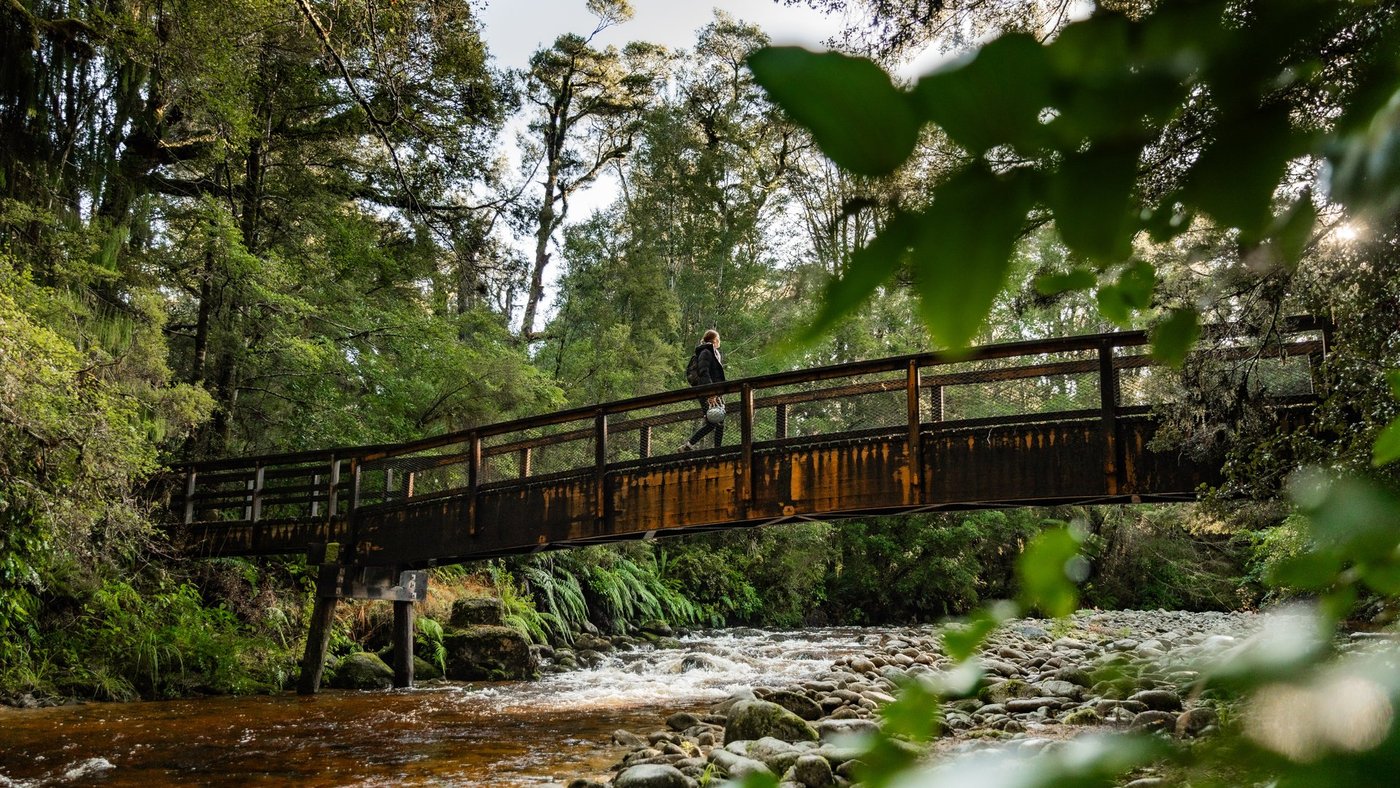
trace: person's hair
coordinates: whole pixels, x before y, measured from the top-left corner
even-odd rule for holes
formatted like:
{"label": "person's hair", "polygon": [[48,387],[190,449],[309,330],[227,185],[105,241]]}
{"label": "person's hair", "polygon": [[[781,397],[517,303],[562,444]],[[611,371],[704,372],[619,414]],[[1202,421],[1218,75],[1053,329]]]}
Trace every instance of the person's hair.
{"label": "person's hair", "polygon": [[713,329],[711,329],[706,331],[702,338],[702,342],[709,343],[719,338],[719,332]]}

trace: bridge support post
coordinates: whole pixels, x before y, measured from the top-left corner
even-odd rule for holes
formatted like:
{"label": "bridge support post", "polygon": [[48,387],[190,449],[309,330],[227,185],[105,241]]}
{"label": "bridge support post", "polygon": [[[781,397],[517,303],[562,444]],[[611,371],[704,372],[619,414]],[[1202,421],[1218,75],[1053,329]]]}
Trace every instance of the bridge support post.
{"label": "bridge support post", "polygon": [[1104,443],[1104,464],[1105,488],[1108,495],[1113,496],[1121,493],[1123,485],[1123,463],[1119,457],[1121,449],[1117,435],[1118,389],[1118,381],[1114,361],[1114,347],[1106,342],[1099,347],[1099,372],[1101,403],[1100,415],[1100,427]]}
{"label": "bridge support post", "polygon": [[414,676],[414,627],[415,611],[413,601],[393,601],[394,610],[393,621],[393,630],[394,688],[409,688],[413,686]]}
{"label": "bridge support post", "polygon": [[[344,568],[336,562],[338,558],[338,544],[325,545],[324,555],[319,556],[322,562],[316,583],[315,598],[308,635],[297,684],[297,692],[301,695],[312,695],[318,691],[324,670],[335,612],[342,590]],[[319,557],[313,554],[313,560]]]}

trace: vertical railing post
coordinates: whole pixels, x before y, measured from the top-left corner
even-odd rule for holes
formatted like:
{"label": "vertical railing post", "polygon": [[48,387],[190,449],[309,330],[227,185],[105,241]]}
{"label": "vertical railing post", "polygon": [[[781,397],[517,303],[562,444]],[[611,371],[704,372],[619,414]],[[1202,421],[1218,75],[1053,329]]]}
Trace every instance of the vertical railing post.
{"label": "vertical railing post", "polygon": [[321,490],[321,474],[313,474],[312,478],[310,508],[310,518],[314,520],[318,517],[320,510],[319,501],[319,497]]}
{"label": "vertical railing post", "polygon": [[523,479],[532,475],[532,449],[527,447],[523,449],[519,450],[519,477]]}
{"label": "vertical railing post", "polygon": [[918,488],[922,485],[923,471],[920,384],[919,366],[916,360],[911,359],[908,363],[906,375],[907,435],[907,449],[911,504],[918,501]]}
{"label": "vertical railing post", "polygon": [[477,505],[478,489],[480,481],[480,468],[482,460],[482,445],[479,433],[473,432],[469,440],[468,449],[468,530],[469,536],[475,537],[477,533]]}
{"label": "vertical railing post", "polygon": [[394,472],[392,468],[386,468],[383,494],[382,498],[385,503],[390,502],[392,495],[392,491],[394,479]]}
{"label": "vertical railing post", "polygon": [[644,425],[639,428],[639,442],[638,451],[640,459],[648,459],[651,455],[652,429],[651,425]]}
{"label": "vertical railing post", "polygon": [[253,521],[253,514],[254,502],[256,495],[256,470],[258,466],[255,465],[254,477],[247,480],[245,484],[246,492],[244,496],[244,505],[243,509],[242,520],[249,522]]}
{"label": "vertical railing post", "polygon": [[[251,520],[255,525],[260,521],[262,514],[262,506],[263,490],[265,483],[265,467],[260,463],[255,465],[251,509]],[[257,530],[255,527],[255,534]]]}
{"label": "vertical railing post", "polygon": [[185,483],[184,512],[183,518],[186,525],[193,524],[195,515],[195,495],[197,484],[197,471],[192,467],[187,470]]}
{"label": "vertical railing post", "polygon": [[414,495],[416,473],[411,471],[406,474],[405,480],[404,495],[405,500],[411,499]]}
{"label": "vertical railing post", "polygon": [[595,418],[594,433],[595,455],[594,468],[595,508],[595,517],[600,525],[606,519],[606,468],[608,447],[607,442],[608,437],[607,433],[608,423],[606,412],[599,410]]}
{"label": "vertical railing post", "polygon": [[740,415],[741,419],[741,447],[742,451],[740,473],[740,511],[746,513],[753,499],[753,476],[754,472],[753,449],[754,398],[751,384],[745,383],[741,389]]}
{"label": "vertical railing post", "polygon": [[775,406],[775,440],[781,440],[787,438],[788,424],[788,407],[786,403],[781,403]]}
{"label": "vertical railing post", "polygon": [[1121,487],[1121,465],[1118,458],[1117,416],[1118,406],[1118,387],[1117,374],[1114,363],[1114,346],[1106,342],[1099,347],[1099,377],[1101,401],[1101,431],[1104,443],[1104,470],[1107,495],[1118,495]]}
{"label": "vertical railing post", "polygon": [[359,508],[361,496],[362,474],[362,465],[359,457],[351,458],[351,469],[352,479],[350,509],[350,513],[353,514],[355,510]]}
{"label": "vertical railing post", "polygon": [[330,460],[330,471],[327,492],[327,512],[328,518],[335,518],[339,513],[339,487],[341,472],[341,461],[333,455]]}
{"label": "vertical railing post", "polygon": [[360,549],[358,529],[359,519],[357,511],[361,502],[363,468],[361,457],[352,457],[350,461],[351,485],[349,507],[346,517],[346,559],[345,563],[354,564],[360,553]]}

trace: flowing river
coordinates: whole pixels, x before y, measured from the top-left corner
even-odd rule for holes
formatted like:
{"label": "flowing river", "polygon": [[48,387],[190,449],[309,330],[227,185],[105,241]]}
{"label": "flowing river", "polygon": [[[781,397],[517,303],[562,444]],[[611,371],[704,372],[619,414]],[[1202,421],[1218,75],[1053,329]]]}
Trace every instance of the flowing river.
{"label": "flowing river", "polygon": [[308,699],[292,694],[135,703],[98,703],[30,710],[0,708],[0,788],[72,784],[121,786],[286,784],[379,786],[407,784],[517,786],[560,784],[578,776],[605,776],[624,749],[609,744],[611,731],[621,728],[643,733],[660,728],[667,713],[699,710],[744,686],[787,686],[822,673],[836,658],[860,652],[892,630],[832,628],[794,632],[721,630],[683,638],[681,648],[613,653],[599,667],[552,675],[535,682],[444,684],[390,692],[325,691]]}

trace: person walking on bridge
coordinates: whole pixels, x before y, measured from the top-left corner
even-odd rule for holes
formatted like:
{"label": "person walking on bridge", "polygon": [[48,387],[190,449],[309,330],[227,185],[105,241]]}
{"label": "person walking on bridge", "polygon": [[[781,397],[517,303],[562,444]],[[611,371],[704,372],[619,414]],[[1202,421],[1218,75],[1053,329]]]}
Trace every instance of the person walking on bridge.
{"label": "person walking on bridge", "polygon": [[[687,380],[694,387],[725,381],[722,358],[719,350],[721,342],[719,333],[714,328],[706,331],[686,367]],[[717,449],[722,443],[725,415],[722,396],[716,396],[698,398],[704,423],[680,449],[683,453],[695,449],[704,436],[712,432],[714,445]]]}

